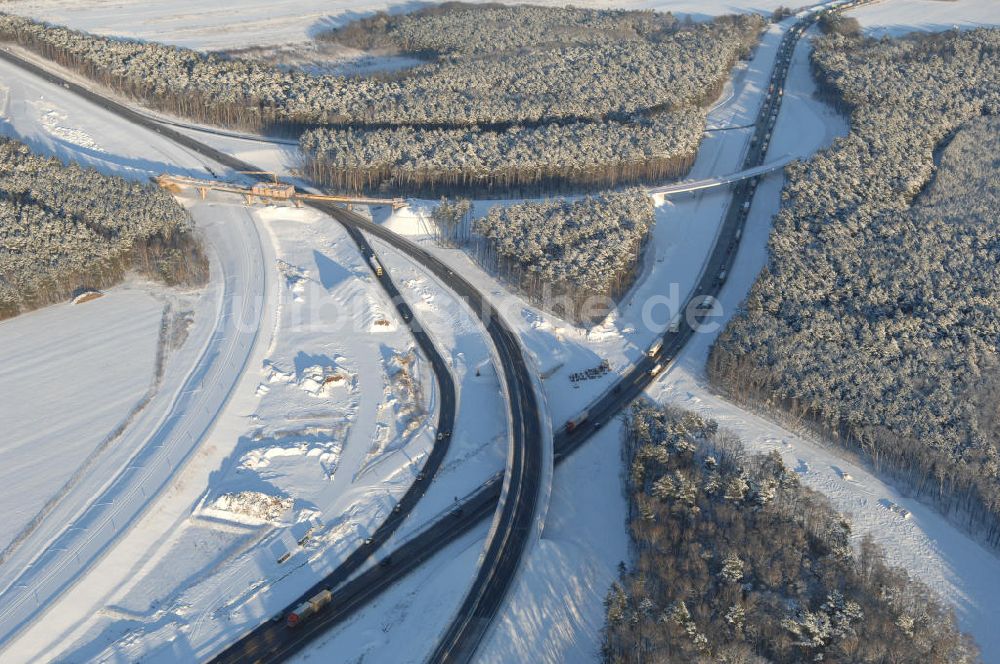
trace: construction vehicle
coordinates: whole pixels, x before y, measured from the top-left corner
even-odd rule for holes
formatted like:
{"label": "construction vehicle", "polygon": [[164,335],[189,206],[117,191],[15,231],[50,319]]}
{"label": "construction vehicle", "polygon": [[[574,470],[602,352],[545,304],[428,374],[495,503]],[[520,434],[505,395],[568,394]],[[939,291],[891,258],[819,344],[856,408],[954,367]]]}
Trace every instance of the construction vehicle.
{"label": "construction vehicle", "polygon": [[332,592],[328,589],[324,589],[306,601],[301,604],[288,614],[286,621],[287,626],[291,628],[295,627],[304,620],[315,614],[322,608],[331,602],[333,597]]}

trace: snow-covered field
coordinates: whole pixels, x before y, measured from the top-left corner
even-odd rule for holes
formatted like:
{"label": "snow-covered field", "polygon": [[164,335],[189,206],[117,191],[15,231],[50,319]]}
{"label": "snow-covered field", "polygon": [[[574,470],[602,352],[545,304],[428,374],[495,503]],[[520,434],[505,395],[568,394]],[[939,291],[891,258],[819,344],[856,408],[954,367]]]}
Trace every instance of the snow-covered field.
{"label": "snow-covered field", "polygon": [[[141,284],[130,284],[110,290],[104,297],[84,304],[59,304],[0,323],[0,421],[4,422],[5,434],[0,449],[6,461],[0,468],[0,503],[5,506],[5,518],[0,526],[0,548],[7,548],[90,456],[138,409],[155,383],[155,368],[164,304]],[[132,358],[129,362],[119,361],[122,356]]]}
{"label": "snow-covered field", "polygon": [[[103,382],[88,396],[80,396],[54,384],[48,394],[35,394],[37,402],[50,397],[49,407],[57,413],[80,404],[79,445],[90,444],[90,455],[55,463],[50,452],[53,441],[6,460],[13,466],[27,467],[35,454],[38,463],[57,467],[50,484],[41,481],[35,491],[49,491],[54,500],[39,508],[46,518],[31,522],[19,532],[0,572],[0,628],[5,633],[40,617],[39,604],[65,595],[68,588],[80,581],[87,567],[107,555],[109,542],[132,526],[152,497],[167,485],[177,469],[196,448],[242,372],[258,331],[264,288],[257,233],[245,214],[221,215],[203,209],[191,211],[197,227],[206,238],[213,280],[200,296],[163,291],[157,309],[171,303],[170,326],[186,330],[187,339],[167,355],[160,376],[154,382],[149,356],[123,342],[95,369],[82,354],[69,358],[49,376],[52,381],[77,382],[84,389],[95,380]],[[201,160],[152,133],[125,128],[101,110],[83,102],[60,87],[45,83],[4,65],[0,131],[26,141],[35,151],[93,165],[104,171],[134,178],[144,178],[164,170],[192,174],[203,171]],[[110,394],[127,386],[138,374],[144,386],[133,394],[137,405],[149,389],[151,398],[121,432],[115,423],[86,420],[86,398],[101,399],[101,389]],[[79,317],[91,312],[95,319],[66,329],[90,329],[104,342],[113,343],[119,330],[107,328],[115,319],[104,320],[101,299],[79,306]],[[16,413],[7,426],[24,431],[25,421]],[[47,309],[22,321],[45,320]],[[46,644],[44,639],[35,645],[35,653]],[[77,442],[65,444],[72,453]],[[157,338],[161,324],[154,322]],[[36,499],[28,494],[26,506]]]}
{"label": "snow-covered field", "polygon": [[[431,3],[381,0],[227,0],[212,3],[196,0],[7,0],[2,10],[96,33],[159,41],[204,50],[240,49],[250,46],[271,46],[305,42],[318,32],[379,11],[400,12]],[[916,29],[933,30],[998,23],[995,0],[890,0],[877,6],[858,10],[857,15],[867,29],[900,32]],[[575,0],[571,5],[596,8],[653,9],[703,19],[722,14],[750,11],[769,13],[779,7],[791,4],[780,0]],[[561,6],[568,4],[562,0],[532,0],[531,4]]]}
{"label": "snow-covered field", "polygon": [[1000,25],[1000,6],[993,0],[887,0],[876,4],[862,7],[850,13],[861,22],[866,33],[878,37],[886,34],[896,36],[917,30],[935,32],[954,28],[965,29]]}
{"label": "snow-covered field", "polygon": [[[207,657],[267,616],[277,612],[315,581],[316,575],[335,566],[389,514],[396,498],[410,485],[433,441],[438,390],[426,362],[415,352],[412,337],[377,287],[357,249],[336,221],[311,210],[284,207],[258,209],[254,214],[272,240],[278,291],[271,338],[238,388],[220,426],[207,441],[207,450],[186,469],[178,483],[192,487],[163,499],[152,511],[150,522],[175,521],[169,529],[139,528],[94,577],[95,616],[81,618],[63,633],[63,656],[71,660],[119,658],[161,661]],[[134,566],[127,576],[112,572],[131,557]],[[215,205],[240,206],[237,201],[220,199]],[[36,635],[27,632],[22,642],[32,642]]]}
{"label": "snow-covered field", "polygon": [[[242,299],[256,306],[266,303],[259,338],[242,379],[232,392],[212,431],[172,484],[114,546],[101,551],[94,567],[60,598],[43,620],[25,630],[3,652],[12,661],[35,661],[41,654],[76,659],[144,657],[166,661],[205,657],[284,606],[352,550],[390,512],[396,497],[412,482],[432,442],[438,397],[434,377],[351,241],[333,220],[305,209],[263,208],[250,215],[239,200],[221,196],[204,201],[184,199],[211,242],[218,240],[209,230],[250,222],[264,241],[264,255],[254,262],[267,273],[267,287]],[[506,415],[495,370],[482,331],[469,312],[412,264],[377,245],[417,315],[451,361],[459,391],[459,411],[450,454],[416,516],[397,534],[400,538],[503,467],[506,449]],[[4,72],[3,130],[40,151],[139,179],[164,171],[193,174],[198,162],[184,150],[150,137],[76,101],[70,94],[8,67]],[[217,307],[223,274],[213,262],[217,282],[202,300]],[[78,307],[98,311],[115,300],[113,295]],[[58,306],[11,322],[18,323],[62,311]],[[153,351],[159,328],[162,304],[153,313]],[[69,363],[63,356],[63,372],[83,371],[90,365]],[[116,322],[112,316],[95,316],[92,326]],[[239,141],[253,161],[257,144]],[[242,254],[223,244],[218,247],[235,258]],[[59,401],[51,407],[77,407],[72,401]],[[214,321],[211,305],[202,319]],[[119,380],[126,395],[134,388]],[[93,362],[109,360],[96,353]]]}
{"label": "snow-covered field", "polygon": [[[25,613],[39,617],[33,588],[44,601],[54,584],[63,584],[52,610],[5,647],[7,661],[33,661],[61,650],[89,659],[125,633],[147,629],[165,638],[127,639],[113,647],[142,653],[170,642],[170,648],[218,648],[245,624],[217,612],[219,601],[237,609],[291,569],[299,576],[242,615],[255,622],[259,611],[276,611],[315,580],[313,567],[331,565],[379,523],[412,480],[432,440],[437,400],[436,383],[354,246],[333,220],[295,209],[260,210],[253,220],[239,200],[186,201],[213,254],[213,285],[189,304],[196,309],[187,344],[174,353],[161,378],[163,398],[153,399],[117,445],[58,507],[64,511],[42,521],[2,570],[6,583],[16,581],[29,559],[58,535],[53,551],[1,597],[6,628],[14,627]],[[45,309],[0,327],[10,372],[2,376],[6,390],[29,389],[3,404],[11,432],[34,432],[8,447],[8,469],[19,471],[32,490],[8,502],[24,506],[5,534],[9,541],[66,480],[46,469],[69,476],[127,413],[149,388],[166,294],[155,298],[123,288],[90,303]],[[205,176],[200,159],[146,131],[127,126],[65,92],[5,65],[2,130],[43,152],[137,179],[166,171]],[[194,427],[175,443],[149,436],[158,421],[175,428],[193,416],[216,424],[205,442]],[[236,388],[211,367],[243,369],[244,361],[225,348],[235,343],[252,352],[248,371]],[[194,449],[196,454],[152,506],[163,473],[173,473]],[[107,489],[100,489],[134,454],[137,461]],[[47,417],[52,429],[39,431],[27,417]],[[245,251],[260,234],[266,241],[255,257]],[[111,324],[116,328],[95,344],[86,340]],[[38,361],[39,343],[61,345]],[[112,532],[124,533],[113,547],[104,546]],[[163,419],[174,403],[183,403],[183,411]],[[88,561],[95,564],[84,577],[78,572]],[[28,357],[42,374],[27,372]],[[70,427],[79,439],[64,444]],[[276,569],[283,552],[295,554]],[[220,618],[231,625],[226,631],[213,622]],[[48,416],[69,409],[72,417]],[[487,442],[504,437],[501,428]]]}

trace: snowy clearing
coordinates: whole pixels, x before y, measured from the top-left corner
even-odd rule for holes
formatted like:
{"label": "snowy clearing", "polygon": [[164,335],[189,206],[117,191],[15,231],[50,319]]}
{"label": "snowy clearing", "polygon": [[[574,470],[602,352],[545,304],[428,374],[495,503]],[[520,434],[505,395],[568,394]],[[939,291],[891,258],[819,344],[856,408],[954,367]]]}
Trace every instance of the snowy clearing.
{"label": "snowy clearing", "polygon": [[[157,348],[164,304],[138,284],[129,284],[108,291],[102,298],[78,305],[67,303],[29,313],[0,323],[0,419],[6,424],[2,451],[6,461],[0,469],[0,500],[8,508],[0,532],[0,548],[5,548],[67,481],[76,469],[140,407],[144,397],[154,386]],[[122,363],[122,355],[132,359]]]}
{"label": "snowy clearing", "polygon": [[[212,50],[288,44],[306,41],[319,31],[337,26],[378,11],[400,12],[413,10],[426,3],[402,3],[384,0],[252,0],[236,2],[226,1],[209,4],[195,0],[152,0],[85,0],[79,3],[62,0],[9,0],[5,5],[5,12],[28,16],[95,33],[153,40],[197,49]],[[779,0],[762,0],[753,4],[740,0],[682,0],[678,1],[664,0],[579,0],[570,4],[583,7],[662,10],[690,16],[697,19],[748,10],[770,12],[782,4]],[[560,0],[534,0],[533,4],[555,6],[566,5]]]}
{"label": "snowy clearing", "polygon": [[[333,568],[386,517],[400,494],[411,484],[432,442],[438,389],[428,366],[415,351],[410,331],[394,318],[395,310],[380,291],[352,241],[335,221],[312,210],[268,206],[253,212],[273,243],[272,271],[278,292],[270,324],[274,329],[255,357],[203,452],[185,470],[172,494],[164,497],[99,570],[87,578],[86,605],[78,595],[69,614],[59,620],[63,657],[78,659],[126,657],[165,661],[208,656],[286,604],[314,582],[317,574]],[[26,655],[47,641],[28,631],[12,651]],[[220,198],[199,204],[242,211],[239,201]],[[49,638],[56,636],[51,623],[46,629]],[[200,555],[188,555],[194,545]]]}
{"label": "snowy clearing", "polygon": [[[197,205],[191,211],[199,232],[204,234],[211,261],[212,281],[202,294],[174,300],[170,324],[173,329],[187,328],[165,364],[153,397],[104,452],[85,461],[72,483],[64,483],[58,499],[26,536],[21,536],[0,572],[2,629],[7,634],[30,619],[37,625],[40,614],[37,603],[50,598],[74,597],[66,605],[85,613],[89,611],[85,583],[98,576],[80,574],[84,567],[105,560],[110,550],[108,543],[124,534],[200,442],[242,371],[258,332],[264,289],[260,245],[250,217],[242,210],[224,212]],[[206,172],[201,159],[148,131],[122,127],[119,121],[58,86],[46,83],[5,64],[2,73],[4,83],[2,132],[27,142],[35,151],[97,167],[104,172],[141,180],[166,170],[190,174]],[[137,402],[153,380],[143,367],[149,361],[123,340],[93,376],[107,379],[107,388],[114,390],[120,376],[142,375],[143,386],[133,394]],[[50,614],[45,637],[23,639],[27,652],[8,642],[7,659],[32,659],[60,633],[59,619],[72,621],[77,613],[61,611]],[[64,362],[60,372],[71,377],[88,369],[82,354]],[[79,429],[82,440],[104,440],[113,429],[102,429]],[[111,296],[74,306],[97,312],[116,300]],[[81,374],[80,384],[85,387],[93,379]],[[73,473],[79,468],[67,465],[64,472]],[[162,312],[166,296],[156,306]],[[50,315],[48,309],[33,315]],[[51,388],[58,397],[62,388]],[[94,325],[108,325],[103,318]],[[11,458],[15,466],[25,462]]]}
{"label": "snowy clearing", "polygon": [[[78,2],[63,0],[9,0],[4,7],[5,11],[100,34],[152,40],[203,50],[241,49],[251,46],[273,46],[305,42],[319,32],[380,11],[398,12],[409,11],[425,3],[402,3],[383,0],[257,0],[225,1],[208,4],[195,0],[85,0]],[[866,28],[898,32],[916,29],[933,30],[998,23],[994,0],[892,0],[857,11],[857,15]],[[621,0],[577,0],[571,5],[592,8],[647,9],[667,11],[701,20],[724,14],[750,11],[768,13],[787,3],[776,0]],[[534,0],[531,4],[561,6],[567,4],[561,0]]]}
{"label": "snowy clearing", "polygon": [[886,34],[896,36],[916,30],[934,32],[955,28],[967,29],[1000,25],[1000,10],[992,0],[888,0],[851,11],[850,15],[858,19],[866,33],[875,37],[880,37]]}

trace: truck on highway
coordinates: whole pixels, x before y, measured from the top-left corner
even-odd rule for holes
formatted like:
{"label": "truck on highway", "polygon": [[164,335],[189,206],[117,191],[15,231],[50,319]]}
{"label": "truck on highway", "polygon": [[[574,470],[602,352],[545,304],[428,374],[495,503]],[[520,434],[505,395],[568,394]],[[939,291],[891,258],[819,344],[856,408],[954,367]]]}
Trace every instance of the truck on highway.
{"label": "truck on highway", "polygon": [[651,345],[647,351],[647,356],[652,358],[658,354],[662,348],[663,344],[663,339],[659,338]]}
{"label": "truck on highway", "polygon": [[373,271],[374,271],[376,275],[380,277],[383,276],[383,269],[380,263],[377,259],[374,254],[369,257],[369,262]]}
{"label": "truck on highway", "polygon": [[328,589],[324,589],[301,604],[288,614],[286,621],[287,626],[291,628],[296,626],[306,619],[313,615],[332,601],[332,592]]}
{"label": "truck on highway", "polygon": [[656,363],[649,371],[649,376],[656,376],[662,371],[664,367],[663,363]]}
{"label": "truck on highway", "polygon": [[682,315],[680,313],[676,313],[672,319],[668,327],[668,332],[673,333],[677,333],[679,330]]}
{"label": "truck on highway", "polygon": [[584,410],[566,423],[566,429],[567,433],[570,433],[577,429],[582,423],[586,421],[589,416],[589,410]]}

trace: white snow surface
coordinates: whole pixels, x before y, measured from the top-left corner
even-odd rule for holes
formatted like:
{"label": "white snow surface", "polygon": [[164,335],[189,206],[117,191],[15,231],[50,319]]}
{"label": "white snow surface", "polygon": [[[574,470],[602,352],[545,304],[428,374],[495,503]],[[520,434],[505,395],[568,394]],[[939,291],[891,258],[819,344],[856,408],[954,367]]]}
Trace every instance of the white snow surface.
{"label": "white snow surface", "polygon": [[[409,258],[378,240],[372,242],[384,267],[390,272],[418,319],[439,348],[451,349],[450,366],[458,386],[459,404],[450,449],[437,476],[412,514],[369,564],[410,538],[423,525],[449,511],[455,499],[464,497],[505,466],[507,444],[507,409],[501,397],[500,379],[478,319],[446,289]],[[452,544],[439,555],[297,657],[296,661],[357,660],[402,663],[425,661],[433,645],[433,635],[448,624],[471,585],[489,526],[485,522]]]}
{"label": "white snow surface", "polygon": [[[46,624],[45,635],[4,643],[6,661],[35,659],[58,634],[60,620],[73,620],[73,611],[49,612],[50,620],[39,620],[58,600],[69,598],[67,606],[87,610],[84,567],[101,561],[109,552],[109,542],[126,534],[152,498],[168,485],[179,465],[195,451],[240,374],[257,336],[261,299],[263,277],[256,231],[245,213],[217,213],[204,205],[191,209],[198,231],[205,235],[213,280],[200,296],[163,291],[159,308],[172,299],[177,313],[189,311],[192,318],[186,341],[171,353],[151,399],[117,436],[117,424],[79,419],[78,440],[65,444],[70,453],[79,445],[90,444],[92,452],[84,458],[52,457],[51,442],[37,448],[37,463],[54,469],[36,491],[49,490],[56,499],[38,511],[45,516],[20,531],[0,571],[0,627],[5,633],[19,625]],[[142,180],[165,170],[187,174],[204,173],[202,160],[151,132],[129,127],[66,91],[5,64],[0,69],[0,131],[27,142],[35,151],[94,166],[105,172]],[[145,367],[153,365],[140,348],[123,339],[93,376],[86,375],[91,360],[83,351],[50,374],[53,380],[77,378],[82,389],[103,378],[108,395],[113,395],[122,381],[141,375],[145,385],[132,394],[138,404],[153,379]],[[88,311],[99,317],[88,325],[104,328],[117,321],[102,299],[78,305],[82,316]],[[87,418],[86,402],[74,394],[75,402],[52,401],[51,408],[64,409],[81,405],[81,412],[64,419]],[[97,348],[117,338],[111,329],[94,343]],[[28,321],[53,315],[47,309],[22,320]],[[61,400],[65,389],[54,386],[50,392]],[[101,388],[94,387],[91,404],[101,398]],[[7,458],[15,466],[27,467],[24,459]],[[11,427],[23,426],[15,417]]]}
{"label": "white snow surface", "polygon": [[[208,4],[200,0],[9,0],[4,7],[5,11],[101,34],[152,40],[198,49],[211,50],[289,44],[306,41],[319,32],[380,11],[395,13],[412,10],[428,3],[416,3],[379,0],[225,0]],[[581,7],[666,10],[700,19],[722,14],[749,11],[771,12],[783,3],[779,0],[761,0],[751,3],[740,0],[577,0],[571,4]],[[563,0],[533,0],[532,5],[565,6]]]}
{"label": "white snow surface", "polygon": [[[101,551],[95,568],[55,602],[46,620],[29,628],[4,650],[9,661],[36,661],[41,655],[88,659],[142,656],[169,661],[211,654],[290,601],[315,581],[317,570],[330,569],[380,523],[415,476],[433,439],[438,393],[425,359],[413,354],[414,343],[345,233],[333,220],[306,210],[266,208],[255,212],[256,225],[269,241],[255,265],[269,265],[267,289],[235,299],[265,309],[265,324],[246,373],[208,439],[165,494],[152,503],[145,516],[112,547]],[[2,130],[46,153],[140,180],[165,170],[190,174],[200,163],[185,151],[81,103],[68,92],[5,66]],[[454,479],[436,484],[441,499],[422,504],[438,511],[503,467],[506,444],[505,419],[495,371],[478,328],[451,315],[456,306],[419,290],[421,277],[410,269],[404,291],[422,300],[414,309],[438,320],[430,325],[454,350],[453,364],[469,405],[460,428],[475,435],[457,435],[442,475]],[[186,199],[197,222],[207,225],[210,243],[228,228],[245,237],[250,216],[240,202],[219,197],[204,202]],[[223,271],[215,260],[213,286],[204,298],[202,344],[193,343],[193,362],[212,326],[220,301]],[[77,307],[97,311],[115,300],[110,296]],[[249,502],[277,506],[275,513],[244,509]],[[242,253],[225,246],[225,261],[240,260]],[[64,522],[50,518],[43,525],[55,527]],[[69,374],[80,369],[64,363],[62,370]],[[115,322],[109,315],[94,324]],[[468,472],[478,462],[482,473]],[[6,567],[15,574],[23,564]]]}
{"label": "white snow surface", "polygon": [[[183,472],[173,492],[156,504],[147,518],[88,580],[89,607],[77,597],[72,612],[74,619],[61,619],[60,649],[46,649],[68,659],[171,661],[206,658],[290,602],[314,582],[317,574],[333,568],[388,515],[398,497],[413,480],[433,442],[438,388],[424,358],[413,353],[415,344],[342,227],[331,219],[310,209],[271,206],[253,212],[271,239],[274,253],[270,260],[278,291],[270,321],[271,335],[254,359],[204,450]],[[37,634],[27,631],[16,652],[28,652],[28,644],[43,643]],[[243,209],[238,200],[220,198],[208,204]],[[372,327],[375,320],[390,320],[391,325]]]}
{"label": "white snow surface", "polygon": [[[305,42],[317,33],[378,11],[403,12],[428,3],[417,3],[376,0],[224,0],[212,3],[193,0],[7,0],[2,10],[100,34],[158,41],[201,50],[237,49],[252,46],[273,46]],[[856,12],[866,28],[902,32],[915,29],[934,30],[998,23],[995,0],[892,0],[873,7],[861,9]],[[779,0],[576,0],[570,4],[581,7],[659,10],[703,20],[719,15],[751,11],[769,14],[780,6],[790,4]],[[563,0],[533,0],[532,4],[564,6]]]}
{"label": "white snow surface", "polygon": [[936,32],[955,28],[966,29],[981,27],[994,27],[1000,25],[1000,7],[995,0],[888,0],[849,11],[849,15],[857,18],[868,35],[878,37],[885,35],[896,36],[915,31]]}

